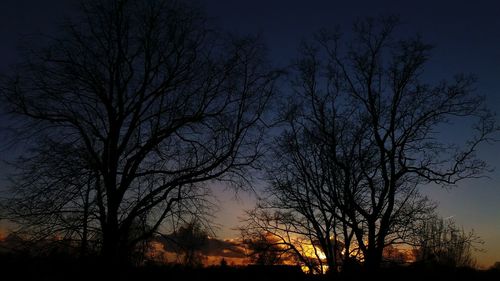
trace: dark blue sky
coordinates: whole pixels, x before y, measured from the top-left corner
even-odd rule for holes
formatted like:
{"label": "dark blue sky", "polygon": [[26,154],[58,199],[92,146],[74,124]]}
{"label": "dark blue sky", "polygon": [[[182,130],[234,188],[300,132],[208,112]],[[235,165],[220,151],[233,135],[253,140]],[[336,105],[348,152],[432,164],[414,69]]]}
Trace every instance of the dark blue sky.
{"label": "dark blue sky", "polygon": [[[427,73],[428,77],[437,79],[448,78],[458,72],[472,73],[478,76],[477,92],[486,96],[490,108],[500,114],[500,2],[483,0],[467,1],[332,1],[238,0],[188,0],[202,4],[216,26],[235,32],[261,34],[269,49],[269,56],[277,63],[284,65],[292,59],[299,42],[320,28],[327,28],[339,25],[347,30],[355,19],[370,16],[395,14],[399,15],[404,24],[400,33],[412,35],[419,32],[427,42],[436,45]],[[487,252],[479,254],[479,262],[484,265],[488,265],[495,261],[500,261],[500,143],[483,147],[480,154],[496,169],[488,179],[464,182],[453,189],[445,191],[435,187],[426,187],[425,191],[436,200],[440,201],[440,210],[443,217],[452,216],[467,229],[473,228],[485,240]],[[55,25],[66,17],[71,17],[71,7],[73,0],[0,0],[0,71],[7,71],[7,65],[17,62],[21,56],[17,48],[20,39],[28,35],[35,35],[41,33],[51,34],[55,32]],[[250,207],[252,200],[243,198],[243,202],[234,202],[231,194],[221,194],[222,205],[218,220],[222,224],[221,237],[229,237],[235,233],[229,230],[237,224],[237,216],[241,214],[242,206]],[[450,130],[450,138],[463,137],[458,126]]]}

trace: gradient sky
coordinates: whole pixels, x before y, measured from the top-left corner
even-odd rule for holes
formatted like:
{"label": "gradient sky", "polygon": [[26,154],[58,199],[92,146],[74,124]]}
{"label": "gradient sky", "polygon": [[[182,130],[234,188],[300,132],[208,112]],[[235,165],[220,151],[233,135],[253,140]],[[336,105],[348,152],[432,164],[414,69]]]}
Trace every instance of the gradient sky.
{"label": "gradient sky", "polygon": [[[355,19],[371,16],[398,14],[404,24],[400,32],[411,34],[420,33],[425,41],[436,45],[426,76],[435,79],[448,78],[457,72],[472,73],[478,76],[477,92],[486,96],[489,107],[500,115],[500,2],[483,0],[467,1],[388,1],[348,1],[238,0],[191,0],[204,6],[208,15],[217,26],[232,32],[260,34],[268,46],[270,58],[279,65],[286,65],[296,54],[296,49],[301,39],[307,38],[320,28],[327,28],[339,25],[347,31]],[[440,204],[439,210],[442,217],[452,217],[467,230],[472,229],[485,241],[485,253],[477,253],[479,265],[488,266],[500,259],[500,142],[492,145],[481,147],[480,156],[496,169],[485,179],[463,182],[453,189],[445,190],[435,186],[423,187],[424,192]],[[16,62],[21,58],[17,48],[19,41],[27,36],[42,33],[50,34],[54,32],[56,24],[71,14],[71,0],[0,0],[0,72],[7,70],[7,66]],[[230,238],[238,234],[232,229],[236,226],[244,208],[251,208],[254,200],[252,195],[240,193],[238,197],[220,187],[214,187],[221,202],[216,220],[221,226],[219,233],[220,238]],[[449,138],[463,138],[458,125],[449,131]],[[0,177],[5,177],[4,173],[0,170]]]}

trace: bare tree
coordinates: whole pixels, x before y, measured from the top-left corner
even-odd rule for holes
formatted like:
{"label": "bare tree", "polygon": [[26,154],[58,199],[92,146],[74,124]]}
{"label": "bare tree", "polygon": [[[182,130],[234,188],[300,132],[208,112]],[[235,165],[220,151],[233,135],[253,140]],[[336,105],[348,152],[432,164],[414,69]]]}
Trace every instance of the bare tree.
{"label": "bare tree", "polygon": [[[406,190],[405,194],[412,194],[417,186],[433,182],[444,186],[454,185],[460,180],[479,177],[487,168],[487,164],[476,157],[475,153],[479,144],[490,141],[492,134],[498,130],[493,116],[484,107],[483,98],[474,93],[473,88],[475,80],[472,76],[458,75],[450,82],[441,82],[433,86],[423,80],[424,67],[432,47],[422,42],[419,37],[400,40],[394,39],[394,30],[397,25],[397,18],[386,18],[379,21],[369,19],[354,25],[355,39],[349,46],[347,51],[343,52],[339,35],[323,33],[318,40],[324,49],[328,58],[327,67],[333,74],[332,82],[342,86],[338,89],[358,106],[357,116],[366,122],[365,148],[370,152],[358,159],[363,177],[360,184],[366,190],[365,195],[360,201],[353,197],[349,204],[366,220],[367,234],[360,230],[357,223],[353,224],[358,243],[364,252],[365,264],[369,269],[377,268],[380,264],[383,250],[391,233],[395,219],[400,211],[409,205],[407,198],[398,198],[399,191]],[[471,139],[461,146],[448,144],[443,135],[439,135],[444,125],[461,119],[476,121]]]}
{"label": "bare tree", "polygon": [[282,243],[275,236],[270,233],[264,232],[257,232],[250,229],[241,228],[240,230],[243,240],[242,244],[249,251],[248,255],[253,263],[260,265],[272,265],[281,264],[286,257],[287,248],[282,247]]}
{"label": "bare tree", "polygon": [[458,267],[473,267],[476,265],[473,255],[473,251],[480,250],[480,246],[484,242],[472,231],[467,232],[461,228],[451,219],[445,219],[435,216],[423,222],[422,222],[416,230],[415,237],[415,252],[417,261],[439,265]]}
{"label": "bare tree", "polygon": [[[272,237],[273,243],[268,245],[276,247],[275,250],[279,249],[280,255],[286,257],[286,260],[292,261],[301,266],[307,269],[308,272],[316,274],[324,274],[328,270],[335,270],[337,267],[337,263],[331,263],[334,267],[327,267],[333,258],[325,255],[327,249],[322,248],[326,242],[318,240],[324,238],[324,234],[316,232],[312,223],[306,218],[299,213],[289,210],[257,206],[255,209],[247,211],[247,215],[241,228],[243,237],[252,238],[258,237],[263,234],[267,237]],[[337,243],[336,253],[340,253],[341,245],[338,241],[329,241],[331,245]]]}
{"label": "bare tree", "polygon": [[[397,19],[391,17],[378,20],[369,19],[354,24],[352,40],[344,44],[339,32],[321,31],[312,43],[304,44],[302,56],[297,63],[296,78],[293,82],[294,97],[283,113],[286,123],[284,132],[277,140],[269,169],[269,192],[266,197],[267,207],[281,210],[294,219],[280,222],[294,228],[306,229],[307,233],[293,230],[302,234],[316,236],[332,267],[334,246],[328,244],[333,235],[360,250],[367,270],[377,270],[383,259],[383,250],[388,245],[407,242],[412,223],[425,218],[433,208],[433,204],[418,192],[418,186],[431,183],[452,186],[461,180],[480,177],[488,168],[485,162],[477,158],[475,153],[479,145],[492,140],[492,134],[498,130],[493,117],[484,107],[483,98],[473,92],[474,78],[460,74],[450,82],[442,82],[432,85],[425,81],[423,75],[431,48],[418,37],[406,39],[395,39],[394,31],[398,24]],[[469,140],[461,144],[451,143],[445,134],[447,125],[461,120],[474,123]]]}
{"label": "bare tree", "polygon": [[20,226],[16,234],[37,243],[51,241],[55,242],[63,240],[70,243],[66,245],[77,248],[81,257],[85,257],[92,246],[90,242],[96,240],[98,235],[97,211],[95,206],[94,181],[89,169],[86,169],[81,153],[74,148],[47,141],[38,147],[29,158],[21,157],[15,165],[17,169],[16,174],[12,176],[11,181],[15,187],[9,195],[9,202],[3,206],[3,212],[8,214],[8,218]]}
{"label": "bare tree", "polygon": [[498,261],[494,263],[489,269],[493,271],[499,271],[500,269],[500,261],[499,263]]}
{"label": "bare tree", "polygon": [[[169,216],[175,216],[197,205],[205,192],[200,184],[215,179],[239,183],[260,157],[265,116],[278,73],[269,69],[264,59],[262,45],[250,38],[229,38],[217,35],[209,29],[202,14],[198,10],[177,1],[102,0],[98,1],[83,1],[81,21],[67,24],[61,37],[50,39],[49,47],[38,50],[10,76],[2,78],[0,91],[8,111],[18,119],[19,129],[29,135],[36,150],[27,152],[26,158],[39,157],[38,151],[48,151],[47,143],[58,148],[66,147],[78,154],[78,164],[72,167],[91,177],[93,212],[101,238],[101,252],[108,262],[117,263],[139,242],[152,235]],[[61,200],[82,190],[77,186],[57,188],[57,178],[65,175],[63,171],[41,186],[34,183],[27,192],[13,193],[10,204],[32,204],[29,197],[46,189],[45,197],[35,198],[46,202],[35,210],[43,217],[43,206],[53,206],[50,201],[62,196]],[[140,235],[131,235],[131,228],[138,220],[148,225]],[[58,158],[73,157],[62,150]],[[86,182],[76,174],[79,183]],[[26,177],[23,184],[31,185]],[[27,208],[28,215],[35,209]],[[40,160],[36,165],[44,166]]]}
{"label": "bare tree", "polygon": [[176,251],[182,260],[183,264],[189,267],[197,267],[202,265],[203,259],[202,251],[204,247],[206,247],[208,243],[208,232],[202,229],[202,225],[197,221],[193,220],[180,227],[178,230],[173,233],[170,238],[174,241],[177,250]]}

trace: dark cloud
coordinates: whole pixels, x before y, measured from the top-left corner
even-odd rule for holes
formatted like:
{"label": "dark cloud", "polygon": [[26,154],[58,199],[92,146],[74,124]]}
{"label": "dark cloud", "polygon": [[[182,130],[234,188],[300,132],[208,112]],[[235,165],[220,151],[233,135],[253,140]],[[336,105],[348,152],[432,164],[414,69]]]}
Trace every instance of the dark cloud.
{"label": "dark cloud", "polygon": [[[230,258],[246,258],[244,247],[236,240],[223,240],[215,238],[209,237],[206,244],[201,250],[202,254],[206,256],[214,256]],[[170,252],[175,252],[179,250],[179,246],[175,241],[172,235],[164,235],[164,236],[154,238],[155,242],[162,244],[165,251]]]}

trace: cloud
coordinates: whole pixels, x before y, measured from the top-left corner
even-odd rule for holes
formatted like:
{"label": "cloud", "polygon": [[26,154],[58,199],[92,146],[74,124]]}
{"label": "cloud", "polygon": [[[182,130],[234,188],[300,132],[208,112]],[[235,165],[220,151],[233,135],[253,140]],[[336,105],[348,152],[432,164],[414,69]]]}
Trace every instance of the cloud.
{"label": "cloud", "polygon": [[[209,237],[206,244],[201,248],[201,253],[206,256],[215,256],[223,258],[246,258],[245,249],[238,240],[223,240],[211,237]],[[176,252],[179,247],[175,242],[172,235],[165,235],[161,237],[157,237],[153,240],[163,245],[164,250],[168,252]]]}

